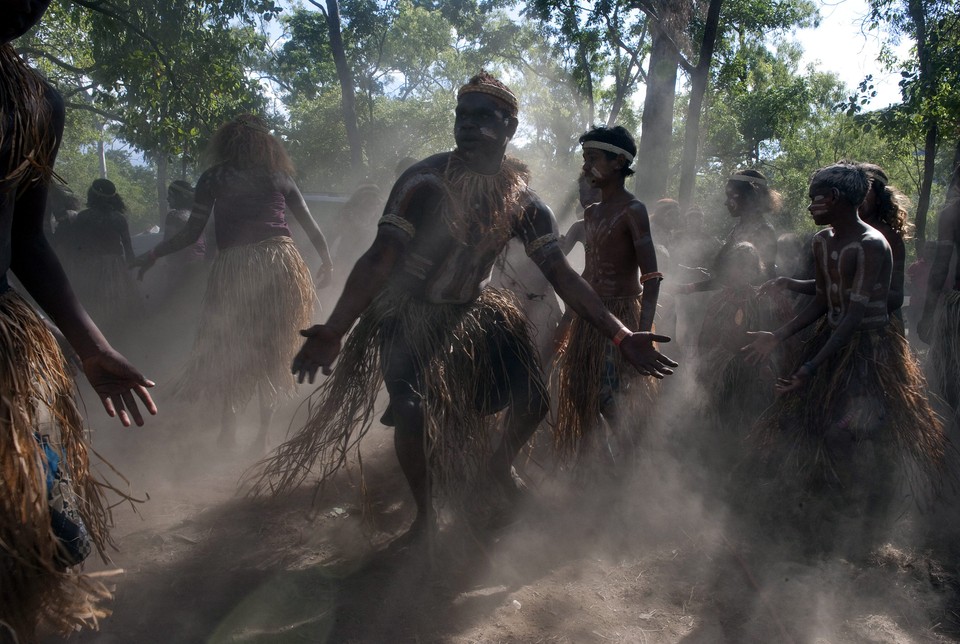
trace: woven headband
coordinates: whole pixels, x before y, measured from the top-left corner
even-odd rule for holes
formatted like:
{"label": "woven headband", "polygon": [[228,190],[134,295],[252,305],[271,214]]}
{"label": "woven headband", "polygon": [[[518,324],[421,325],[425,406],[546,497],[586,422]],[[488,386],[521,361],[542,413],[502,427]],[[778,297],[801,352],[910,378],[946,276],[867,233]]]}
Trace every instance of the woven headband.
{"label": "woven headband", "polygon": [[95,187],[91,187],[90,192],[95,195],[102,197],[111,197],[117,194],[115,186],[111,192],[105,192]]}
{"label": "woven headband", "polygon": [[582,149],[597,149],[617,154],[622,155],[627,159],[628,163],[632,163],[635,156],[626,150],[615,145],[599,141],[591,141],[582,142]]}
{"label": "woven headband", "polygon": [[739,173],[735,173],[729,177],[728,181],[735,181],[751,183],[757,185],[766,185],[768,181],[764,178]]}
{"label": "woven headband", "polygon": [[477,92],[486,94],[498,99],[508,105],[514,115],[519,111],[519,102],[517,97],[511,92],[503,88],[488,84],[482,83],[477,84],[468,84],[461,87],[458,92],[458,99],[466,93]]}

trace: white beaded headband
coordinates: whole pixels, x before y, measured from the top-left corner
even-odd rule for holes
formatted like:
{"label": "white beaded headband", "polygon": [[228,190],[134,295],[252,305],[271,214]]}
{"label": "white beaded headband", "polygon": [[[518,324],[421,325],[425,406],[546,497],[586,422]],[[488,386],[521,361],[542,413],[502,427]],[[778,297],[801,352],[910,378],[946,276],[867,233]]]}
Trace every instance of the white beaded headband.
{"label": "white beaded headband", "polygon": [[597,149],[613,153],[622,155],[627,159],[628,164],[633,162],[634,155],[622,148],[611,144],[599,141],[590,140],[582,143],[582,149]]}

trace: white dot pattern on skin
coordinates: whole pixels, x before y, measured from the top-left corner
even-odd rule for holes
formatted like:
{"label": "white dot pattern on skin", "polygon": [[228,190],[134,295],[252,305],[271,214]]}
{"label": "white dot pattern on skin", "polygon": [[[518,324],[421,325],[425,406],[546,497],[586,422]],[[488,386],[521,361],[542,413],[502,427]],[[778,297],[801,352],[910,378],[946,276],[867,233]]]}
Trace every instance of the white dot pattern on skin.
{"label": "white dot pattern on skin", "polygon": [[838,259],[838,253],[837,251],[833,251],[832,253],[831,251],[831,259],[835,260]]}
{"label": "white dot pattern on skin", "polygon": [[834,283],[835,284],[831,284],[831,289],[833,292],[837,292],[839,289],[838,285]]}

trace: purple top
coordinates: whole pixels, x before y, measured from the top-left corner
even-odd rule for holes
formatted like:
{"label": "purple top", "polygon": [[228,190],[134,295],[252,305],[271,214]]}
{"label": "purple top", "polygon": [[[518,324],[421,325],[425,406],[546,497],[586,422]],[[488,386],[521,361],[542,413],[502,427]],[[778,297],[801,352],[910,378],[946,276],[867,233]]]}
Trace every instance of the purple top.
{"label": "purple top", "polygon": [[216,198],[214,205],[214,217],[217,245],[220,250],[242,245],[254,244],[273,237],[291,236],[285,217],[285,198],[281,192],[225,192]]}

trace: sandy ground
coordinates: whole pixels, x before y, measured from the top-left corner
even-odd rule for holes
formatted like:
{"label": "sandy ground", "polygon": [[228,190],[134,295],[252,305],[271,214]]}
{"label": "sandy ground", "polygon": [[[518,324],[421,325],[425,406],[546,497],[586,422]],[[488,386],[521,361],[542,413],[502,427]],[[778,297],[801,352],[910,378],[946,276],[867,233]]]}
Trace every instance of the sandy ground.
{"label": "sandy ground", "polygon": [[[238,482],[253,460],[243,447],[254,435],[252,405],[237,451],[218,450],[214,420],[170,404],[143,429],[125,430],[102,423],[95,445],[130,478],[132,491],[151,497],[134,512],[124,506],[115,508],[117,551],[110,566],[88,565],[87,570],[118,569],[112,612],[97,631],[81,632],[65,640],[72,644],[176,643],[429,642],[471,643],[742,642],[892,643],[953,641],[960,633],[954,521],[945,508],[931,516],[901,515],[882,545],[861,558],[809,553],[776,522],[744,524],[723,492],[724,473],[710,463],[710,442],[698,443],[694,414],[671,412],[649,431],[641,461],[629,475],[572,477],[550,464],[543,434],[538,434],[538,449],[519,466],[532,491],[513,524],[498,531],[477,532],[450,515],[430,549],[408,547],[399,539],[412,519],[412,503],[393,456],[390,430],[375,427],[363,446],[366,495],[362,493],[356,466],[316,496],[310,486],[283,498],[249,499]],[[665,393],[665,408],[685,409],[688,381],[680,375]],[[291,406],[278,419],[275,443],[294,410]]]}

